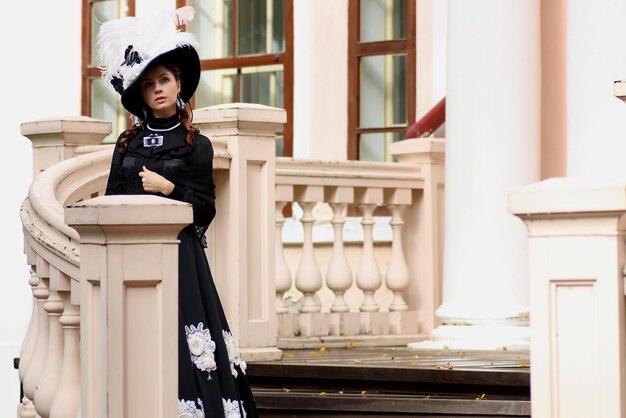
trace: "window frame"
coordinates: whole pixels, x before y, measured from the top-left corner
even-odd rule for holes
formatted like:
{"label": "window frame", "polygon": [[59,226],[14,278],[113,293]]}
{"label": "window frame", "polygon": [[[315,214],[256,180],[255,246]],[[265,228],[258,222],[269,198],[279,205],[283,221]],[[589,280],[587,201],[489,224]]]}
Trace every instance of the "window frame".
{"label": "window frame", "polygon": [[[348,0],[348,124],[347,159],[352,160],[359,160],[360,151],[359,146],[360,135],[370,133],[404,132],[416,121],[416,0],[406,0],[406,38],[371,42],[360,42],[360,6],[361,0]],[[407,54],[407,121],[406,126],[396,127],[361,128],[359,124],[360,110],[360,63],[362,57],[394,54]]]}

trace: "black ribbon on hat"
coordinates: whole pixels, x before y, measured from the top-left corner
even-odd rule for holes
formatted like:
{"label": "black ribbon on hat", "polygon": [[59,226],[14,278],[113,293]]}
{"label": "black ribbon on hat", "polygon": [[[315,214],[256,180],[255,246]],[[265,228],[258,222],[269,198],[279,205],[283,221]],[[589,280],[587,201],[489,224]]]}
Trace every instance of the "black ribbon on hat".
{"label": "black ribbon on hat", "polygon": [[133,45],[128,45],[127,49],[125,51],[125,57],[124,61],[121,65],[134,66],[132,65],[137,64],[141,63],[142,59],[137,51],[133,50]]}
{"label": "black ribbon on hat", "polygon": [[123,78],[119,76],[114,75],[111,80],[110,82],[113,87],[117,93],[122,94],[124,90],[123,85]]}
{"label": "black ribbon on hat", "polygon": [[[143,60],[137,51],[133,50],[133,44],[127,46],[124,55],[124,60],[121,65],[125,65],[131,68],[133,65],[141,63]],[[120,94],[124,93],[123,81],[123,77],[114,74],[110,82],[116,91]]]}

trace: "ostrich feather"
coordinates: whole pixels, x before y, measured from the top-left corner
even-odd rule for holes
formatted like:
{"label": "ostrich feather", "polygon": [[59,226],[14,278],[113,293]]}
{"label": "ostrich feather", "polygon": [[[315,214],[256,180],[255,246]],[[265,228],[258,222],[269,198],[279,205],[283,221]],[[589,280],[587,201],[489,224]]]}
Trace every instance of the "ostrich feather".
{"label": "ostrich feather", "polygon": [[[147,18],[141,17],[126,17],[105,22],[101,26],[97,36],[98,53],[97,57],[103,78],[110,82],[116,77],[120,77],[123,81],[123,88],[127,88],[150,62],[154,58],[161,54],[178,47],[187,45],[197,48],[199,44],[198,40],[192,33],[179,31],[178,27],[191,21],[196,13],[192,6],[185,6],[173,11],[164,11]],[[141,62],[125,65],[125,54],[129,48],[141,58]]]}

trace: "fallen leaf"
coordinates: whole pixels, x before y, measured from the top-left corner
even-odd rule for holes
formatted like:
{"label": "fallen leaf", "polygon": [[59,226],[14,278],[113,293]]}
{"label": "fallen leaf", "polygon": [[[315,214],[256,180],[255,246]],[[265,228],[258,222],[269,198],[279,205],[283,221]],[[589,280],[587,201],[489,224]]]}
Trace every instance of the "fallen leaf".
{"label": "fallen leaf", "polygon": [[355,341],[351,341],[350,344],[350,348],[354,348],[356,347],[356,343]]}
{"label": "fallen leaf", "polygon": [[325,352],[326,351],[326,347],[323,346],[319,348],[320,353],[321,352]]}
{"label": "fallen leaf", "polygon": [[312,356],[316,356],[317,354],[317,352],[316,351],[313,351],[309,352],[309,355]]}
{"label": "fallen leaf", "polygon": [[433,357],[434,356],[430,355],[426,357],[429,359],[432,359]]}
{"label": "fallen leaf", "polygon": [[288,354],[284,354],[283,357],[286,358],[294,358],[295,356],[295,355],[291,353],[286,353]]}
{"label": "fallen leaf", "polygon": [[338,394],[342,395],[345,393],[343,392],[345,391],[341,390],[337,392],[339,393]]}
{"label": "fallen leaf", "polygon": [[429,396],[428,394],[425,398],[426,400],[427,398],[427,400],[431,398],[430,394]]}
{"label": "fallen leaf", "polygon": [[416,362],[411,362],[412,367],[413,366],[417,366],[418,363]]}
{"label": "fallen leaf", "polygon": [[361,396],[367,396],[367,392],[368,391],[365,390],[361,391]]}
{"label": "fallen leaf", "polygon": [[283,388],[283,390],[285,393],[289,393],[291,390],[287,388]]}
{"label": "fallen leaf", "polygon": [[388,354],[387,353],[383,353],[382,356],[383,358],[387,358],[388,356]]}
{"label": "fallen leaf", "polygon": [[476,397],[475,399],[478,400],[483,400],[485,399],[485,395],[484,393],[482,394],[481,395]]}
{"label": "fallen leaf", "polygon": [[526,362],[521,362],[520,365],[522,367],[528,367],[528,366]]}
{"label": "fallen leaf", "polygon": [[357,364],[362,364],[363,362],[364,361],[360,360],[357,359],[352,361]]}
{"label": "fallen leaf", "polygon": [[453,370],[453,365],[450,363],[447,364],[447,369],[449,370]]}
{"label": "fallen leaf", "polygon": [[503,351],[508,351],[508,347],[504,346],[502,348]]}
{"label": "fallen leaf", "polygon": [[419,359],[421,357],[419,355],[415,355],[413,356],[415,359]]}
{"label": "fallen leaf", "polygon": [[436,365],[435,368],[438,369],[443,369],[442,366],[438,365]]}
{"label": "fallen leaf", "polygon": [[321,392],[320,391],[319,396],[326,396],[326,392]]}
{"label": "fallen leaf", "polygon": [[441,355],[444,355],[446,353],[442,351],[437,354]]}

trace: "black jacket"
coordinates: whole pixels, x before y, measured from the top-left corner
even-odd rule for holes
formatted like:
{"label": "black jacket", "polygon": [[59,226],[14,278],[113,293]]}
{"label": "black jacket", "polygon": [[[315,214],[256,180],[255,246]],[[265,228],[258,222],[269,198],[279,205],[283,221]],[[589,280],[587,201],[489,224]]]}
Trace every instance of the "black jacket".
{"label": "black jacket", "polygon": [[[128,148],[124,154],[119,153],[119,144],[115,145],[105,195],[128,194],[145,194],[139,174],[143,166],[163,176],[175,185],[171,194],[166,197],[180,201],[191,203],[193,208],[193,225],[199,227],[205,231],[215,215],[215,186],[212,167],[214,152],[210,141],[205,135],[197,134],[190,146],[185,140],[186,132],[181,125],[165,131],[179,123],[177,117],[164,120],[154,120],[144,125],[144,129],[140,130],[137,135],[128,142]],[[150,145],[155,142],[157,146]],[[157,145],[162,140],[162,145]]]}

